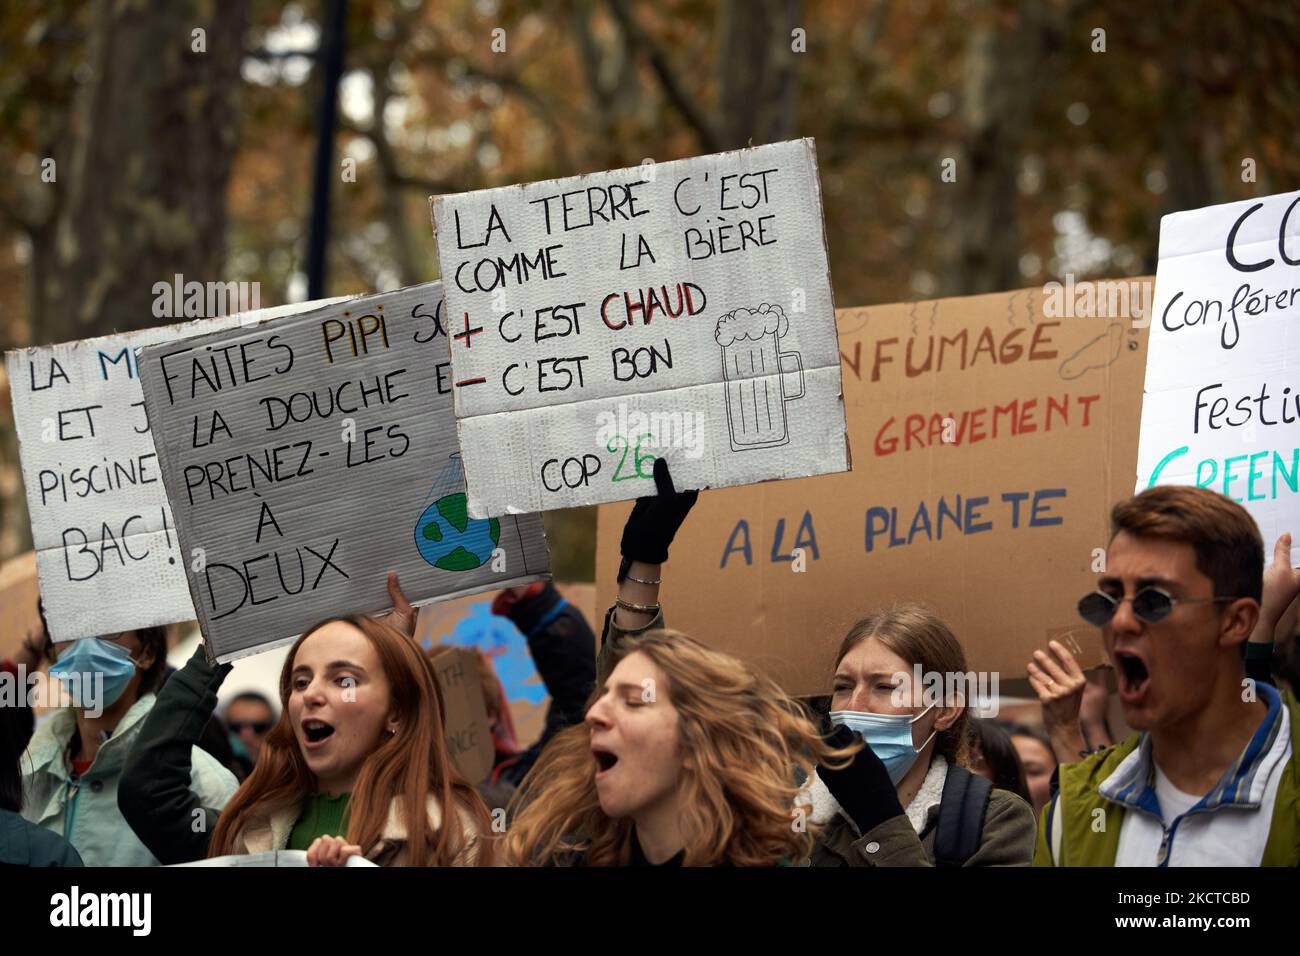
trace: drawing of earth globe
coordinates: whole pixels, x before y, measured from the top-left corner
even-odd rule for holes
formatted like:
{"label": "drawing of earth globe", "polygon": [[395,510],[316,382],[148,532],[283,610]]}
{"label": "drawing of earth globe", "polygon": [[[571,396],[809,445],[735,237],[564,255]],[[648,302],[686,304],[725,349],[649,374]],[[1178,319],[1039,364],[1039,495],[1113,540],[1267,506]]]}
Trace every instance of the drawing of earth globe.
{"label": "drawing of earth globe", "polygon": [[467,515],[467,502],[465,493],[453,493],[438,499],[429,505],[418,520],[415,531],[415,540],[419,551],[424,560],[434,567],[449,571],[470,571],[487,564],[499,542],[500,526],[498,519],[469,519]]}

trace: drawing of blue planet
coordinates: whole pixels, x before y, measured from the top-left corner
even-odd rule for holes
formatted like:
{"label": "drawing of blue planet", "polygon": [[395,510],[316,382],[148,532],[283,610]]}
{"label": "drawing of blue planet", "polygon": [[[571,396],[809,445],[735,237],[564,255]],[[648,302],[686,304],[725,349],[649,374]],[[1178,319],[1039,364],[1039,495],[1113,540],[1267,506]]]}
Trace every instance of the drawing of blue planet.
{"label": "drawing of blue planet", "polygon": [[453,571],[471,571],[488,563],[500,540],[500,525],[497,518],[483,519],[468,519],[466,494],[459,492],[446,495],[432,502],[425,510],[416,524],[415,539],[420,554],[427,563],[442,570]]}

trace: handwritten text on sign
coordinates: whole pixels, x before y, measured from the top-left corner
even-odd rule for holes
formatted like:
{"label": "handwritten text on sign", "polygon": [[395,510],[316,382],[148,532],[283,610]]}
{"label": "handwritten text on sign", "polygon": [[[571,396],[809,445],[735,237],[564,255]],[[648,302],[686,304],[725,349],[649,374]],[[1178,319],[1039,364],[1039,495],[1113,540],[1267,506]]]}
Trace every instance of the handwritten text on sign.
{"label": "handwritten text on sign", "polygon": [[668,457],[678,487],[698,488],[842,471],[848,468],[837,344],[815,156],[811,141],[804,140],[587,176],[434,198],[433,210],[447,295],[455,404],[473,515],[541,510],[636,497],[653,491],[650,466],[656,456]]}
{"label": "handwritten text on sign", "polygon": [[[1300,533],[1300,192],[1170,214],[1162,219],[1154,310],[1147,367],[1137,479],[1138,490],[1155,484],[1192,484],[1213,489],[1242,503],[1256,518],[1268,547],[1282,532]],[[1299,539],[1293,547],[1293,564],[1300,555]]]}
{"label": "handwritten text on sign", "polygon": [[[1079,621],[1074,604],[1096,584],[1098,545],[1105,545],[1109,507],[1132,490],[1126,472],[1136,455],[1146,327],[1129,312],[1053,318],[1042,289],[844,310],[839,324],[847,421],[860,466],[849,473],[712,492],[694,509],[675,540],[660,592],[667,622],[772,674],[791,694],[827,694],[837,648],[848,630],[872,608],[912,599],[937,609],[961,639],[970,668],[1010,679],[1022,676],[1033,652],[1052,639],[1073,640],[1084,667],[1104,659],[1097,631]],[[614,600],[619,540],[629,503],[599,508],[597,565],[600,607]],[[1008,580],[1032,582],[1007,600]],[[1150,280],[1133,280],[1134,289],[1145,289]]]}
{"label": "handwritten text on sign", "polygon": [[320,307],[324,300],[8,353],[6,358],[41,589],[51,634],[62,641],[193,619],[194,612],[182,569],[169,507],[145,413],[133,349]]}
{"label": "handwritten text on sign", "polygon": [[537,516],[475,522],[466,516],[463,472],[455,439],[446,353],[441,328],[441,284],[433,283],[347,302],[288,320],[146,349],[139,356],[147,413],[160,439],[159,454],[182,546],[197,559],[189,564],[189,584],[205,637],[215,655],[225,660],[284,642],[326,616],[377,612],[389,606],[385,574],[395,569],[412,603],[493,589],[536,579],[549,571],[545,542]]}

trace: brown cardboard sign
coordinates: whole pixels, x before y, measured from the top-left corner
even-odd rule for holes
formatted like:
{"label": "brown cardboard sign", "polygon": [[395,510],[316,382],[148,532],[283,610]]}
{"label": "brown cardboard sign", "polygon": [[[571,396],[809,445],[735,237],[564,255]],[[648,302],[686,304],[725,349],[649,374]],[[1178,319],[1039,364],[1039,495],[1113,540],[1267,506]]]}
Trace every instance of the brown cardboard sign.
{"label": "brown cardboard sign", "polygon": [[[550,700],[547,690],[532,661],[526,638],[507,617],[492,614],[490,609],[494,594],[482,594],[431,603],[420,608],[415,639],[426,651],[438,643],[479,650],[488,658],[500,682],[514,728],[515,738],[521,747],[529,746],[541,737]],[[595,585],[584,582],[574,583],[554,582],[561,596],[578,610],[593,627],[600,626],[595,609]]]}
{"label": "brown cardboard sign", "polygon": [[[851,625],[869,609],[895,601],[922,600],[944,616],[966,649],[969,668],[1009,681],[1023,676],[1032,651],[1059,634],[1071,638],[1086,668],[1102,661],[1100,634],[1077,618],[1076,600],[1094,587],[1108,537],[1108,513],[1113,502],[1131,494],[1141,408],[1151,281],[1138,279],[844,310],[838,313],[845,405],[855,469],[850,473],[704,492],[672,546],[661,595],[667,623],[764,669],[794,695],[828,693],[836,649]],[[614,600],[619,539],[631,502],[599,508],[597,589],[602,609]]]}
{"label": "brown cardboard sign", "polygon": [[433,664],[443,697],[445,714],[444,729],[449,755],[463,776],[470,782],[475,784],[485,779],[492,770],[495,753],[492,736],[473,652],[460,648],[452,648],[438,655]]}

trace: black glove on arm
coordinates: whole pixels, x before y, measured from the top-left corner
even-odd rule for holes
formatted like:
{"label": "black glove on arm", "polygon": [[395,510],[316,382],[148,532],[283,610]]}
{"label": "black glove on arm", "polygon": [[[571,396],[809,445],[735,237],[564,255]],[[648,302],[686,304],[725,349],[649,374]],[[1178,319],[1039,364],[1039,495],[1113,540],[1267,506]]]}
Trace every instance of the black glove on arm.
{"label": "black glove on arm", "polygon": [[[883,763],[868,745],[858,752],[848,766],[837,770],[819,764],[817,774],[863,835],[885,821],[904,813],[894,785]],[[837,750],[861,741],[860,735],[846,727],[840,725],[825,741]]]}
{"label": "black glove on arm", "polygon": [[669,546],[698,497],[698,491],[677,492],[674,487],[666,460],[661,457],[654,460],[653,475],[658,494],[638,498],[625,524],[621,541],[622,562],[618,578],[620,583],[624,580],[631,562],[637,561],[649,564],[662,564],[667,560]]}

